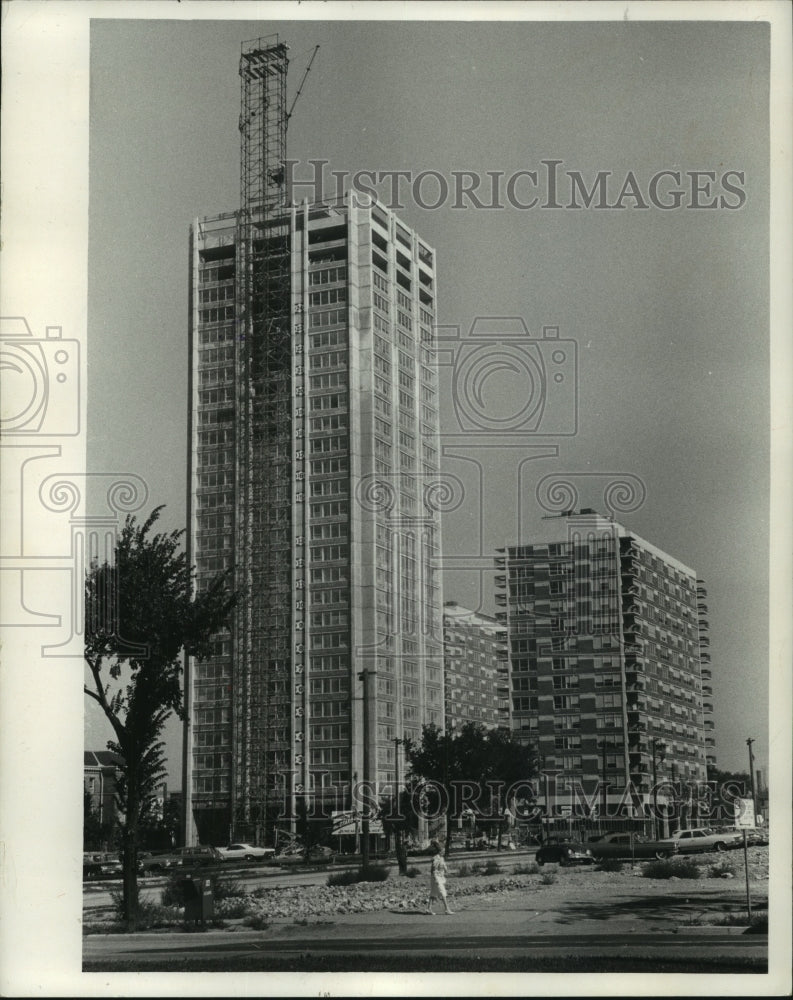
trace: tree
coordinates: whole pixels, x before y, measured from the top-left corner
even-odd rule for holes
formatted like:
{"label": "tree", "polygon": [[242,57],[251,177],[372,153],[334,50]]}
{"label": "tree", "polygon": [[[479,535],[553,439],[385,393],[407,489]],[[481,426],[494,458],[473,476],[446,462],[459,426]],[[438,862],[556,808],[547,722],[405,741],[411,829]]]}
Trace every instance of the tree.
{"label": "tree", "polygon": [[489,729],[468,721],[457,731],[445,732],[434,726],[423,726],[421,743],[406,740],[406,755],[412,775],[430,783],[427,790],[447,816],[447,833],[445,851],[448,857],[452,838],[452,817],[461,814],[466,805],[478,816],[498,821],[500,834],[505,808],[511,795],[517,790],[525,791],[525,784],[535,771],[532,749],[517,742],[506,728]]}
{"label": "tree", "polygon": [[130,515],[118,537],[112,563],[93,564],[85,582],[85,657],[94,687],[85,684],[84,693],[98,703],[111,724],[116,738],[107,745],[120,757],[117,799],[123,814],[122,829],[124,875],[123,910],[128,929],[135,930],[138,909],[137,858],[141,820],[149,810],[157,786],[164,774],[162,729],[171,712],[184,719],[181,682],[183,651],[201,660],[211,652],[213,637],[226,626],[237,597],[229,591],[226,574],[219,574],[199,594],[194,593],[195,574],[180,546],[184,531],[151,534],[163,507],[157,507],[141,525]]}

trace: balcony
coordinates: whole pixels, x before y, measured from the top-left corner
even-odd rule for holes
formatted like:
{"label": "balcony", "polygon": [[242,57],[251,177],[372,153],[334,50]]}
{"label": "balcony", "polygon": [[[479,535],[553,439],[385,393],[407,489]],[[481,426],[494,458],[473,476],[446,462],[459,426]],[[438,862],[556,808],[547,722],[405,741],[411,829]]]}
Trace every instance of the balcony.
{"label": "balcony", "polygon": [[703,711],[707,713],[713,713],[714,710],[712,701],[703,700],[702,705]]}

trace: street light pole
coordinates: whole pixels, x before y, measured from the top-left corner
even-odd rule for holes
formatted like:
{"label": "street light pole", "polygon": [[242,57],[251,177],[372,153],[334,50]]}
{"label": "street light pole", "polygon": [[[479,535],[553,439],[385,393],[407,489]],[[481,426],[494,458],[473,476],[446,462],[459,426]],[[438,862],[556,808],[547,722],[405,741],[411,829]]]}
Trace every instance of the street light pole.
{"label": "street light pole", "polygon": [[751,791],[753,806],[756,817],[757,811],[755,782],[754,763],[752,745],[755,741],[754,738],[748,738],[746,741],[749,753],[749,768]]}
{"label": "street light pole", "polygon": [[377,672],[366,668],[358,674],[358,678],[363,681],[363,775],[364,795],[361,825],[362,847],[362,867],[366,868],[369,864],[370,847],[369,840],[369,788],[370,774],[369,721],[369,687],[368,678]]}
{"label": "street light pole", "polygon": [[652,737],[651,741],[652,749],[653,792],[653,835],[655,840],[658,840],[658,806],[657,783],[657,761],[664,762],[666,746],[664,742],[657,737]]}
{"label": "street light pole", "polygon": [[395,848],[395,853],[397,858],[400,874],[407,874],[407,869],[406,856],[404,851],[403,840],[403,833],[401,825],[401,810],[400,775],[399,748],[404,742],[404,740],[394,736],[393,740],[395,749],[395,796],[397,812],[396,824],[394,828]]}

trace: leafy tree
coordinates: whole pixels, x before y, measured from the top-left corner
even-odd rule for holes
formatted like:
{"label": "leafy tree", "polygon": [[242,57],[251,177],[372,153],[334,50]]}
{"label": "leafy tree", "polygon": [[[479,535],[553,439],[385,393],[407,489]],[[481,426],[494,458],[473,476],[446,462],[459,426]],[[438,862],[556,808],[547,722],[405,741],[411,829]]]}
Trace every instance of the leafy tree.
{"label": "leafy tree", "polygon": [[430,783],[425,792],[431,809],[434,803],[446,811],[447,821],[446,855],[450,851],[452,836],[452,817],[460,814],[466,804],[476,815],[499,820],[499,838],[508,796],[522,784],[521,791],[525,792],[525,782],[533,775],[535,763],[532,750],[516,741],[509,730],[502,728],[489,729],[468,721],[457,731],[445,732],[434,726],[423,726],[421,743],[406,740],[406,755],[412,775]]}
{"label": "leafy tree", "polygon": [[103,832],[101,823],[97,812],[94,808],[91,796],[87,789],[84,789],[83,834],[83,847],[84,851],[101,850]]}
{"label": "leafy tree", "polygon": [[182,652],[200,659],[210,654],[212,637],[226,626],[237,596],[229,591],[226,574],[217,575],[201,593],[194,593],[195,574],[181,548],[182,531],[151,534],[163,507],[156,507],[142,525],[130,514],[117,540],[113,562],[93,565],[87,577],[85,597],[85,657],[94,687],[84,684],[85,694],[100,705],[116,736],[107,746],[120,756],[117,790],[118,804],[123,812],[122,831],[124,873],[123,910],[129,931],[135,929],[138,910],[137,857],[141,822],[164,775],[162,728],[172,712],[185,719],[181,688]]}

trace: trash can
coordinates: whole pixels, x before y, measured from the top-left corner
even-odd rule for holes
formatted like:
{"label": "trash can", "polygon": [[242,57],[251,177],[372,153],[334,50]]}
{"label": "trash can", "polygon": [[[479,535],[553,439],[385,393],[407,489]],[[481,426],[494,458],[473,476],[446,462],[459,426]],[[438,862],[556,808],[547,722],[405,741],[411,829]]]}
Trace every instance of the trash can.
{"label": "trash can", "polygon": [[185,912],[185,920],[205,923],[208,919],[212,920],[214,913],[214,900],[211,880],[207,878],[185,877],[180,883],[183,893]]}

